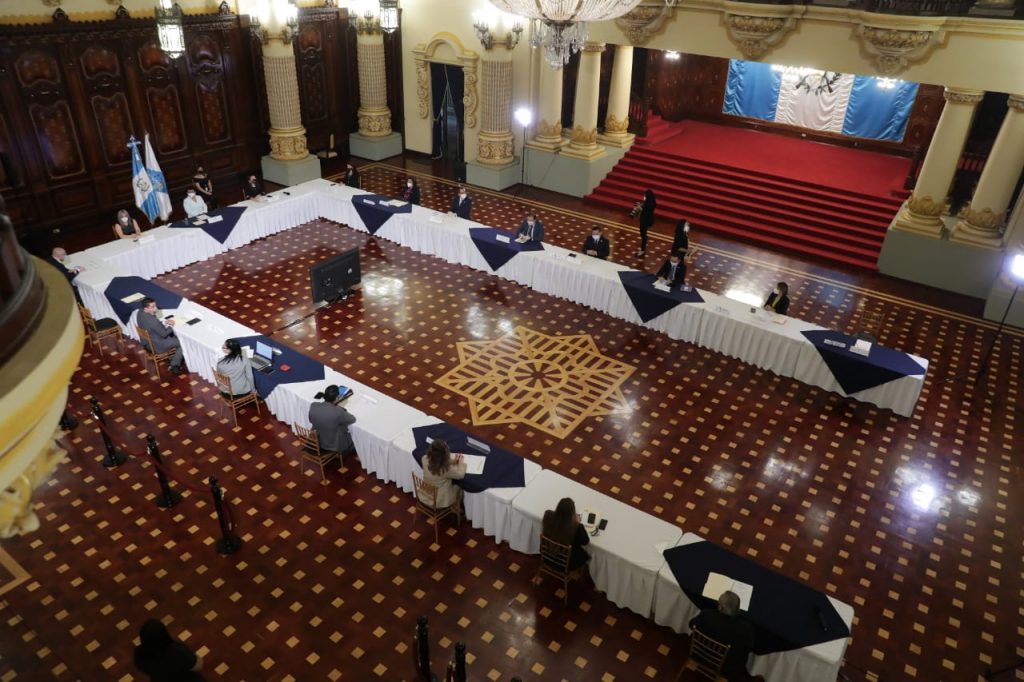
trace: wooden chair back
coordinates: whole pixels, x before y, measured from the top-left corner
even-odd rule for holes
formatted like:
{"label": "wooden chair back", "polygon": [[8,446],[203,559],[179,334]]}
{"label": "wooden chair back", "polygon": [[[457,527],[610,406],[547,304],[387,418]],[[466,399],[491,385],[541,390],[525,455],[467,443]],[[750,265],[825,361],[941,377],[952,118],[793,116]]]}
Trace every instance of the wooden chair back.
{"label": "wooden chair back", "polygon": [[719,642],[704,634],[699,629],[694,628],[691,633],[690,648],[687,663],[687,667],[714,681],[724,680],[721,674],[722,668],[730,649],[729,645]]}
{"label": "wooden chair back", "polygon": [[138,326],[137,331],[147,359],[153,362],[158,380],[160,379],[160,362],[169,361],[176,353],[174,348],[164,351],[156,351],[155,346],[148,331]]}
{"label": "wooden chair back", "polygon": [[533,583],[539,583],[543,574],[549,575],[562,583],[564,597],[563,604],[568,605],[568,588],[569,582],[582,576],[583,566],[574,569],[570,569],[572,546],[560,543],[542,533],[540,540],[540,563]]}
{"label": "wooden chair back", "polygon": [[420,476],[414,473],[413,476],[414,490],[416,502],[416,510],[431,519],[435,532],[435,544],[439,543],[439,522],[447,516],[452,514],[456,516],[457,524],[461,524],[461,502],[457,501],[453,504],[446,507],[438,507],[437,499],[439,487],[426,481]]}
{"label": "wooden chair back", "polygon": [[222,406],[227,405],[231,407],[235,427],[238,427],[237,414],[238,410],[250,404],[255,404],[259,415],[261,413],[258,394],[254,391],[236,398],[235,396],[230,377],[220,372],[214,366],[213,371],[216,385],[221,395],[222,401]]}
{"label": "wooden chair back", "polygon": [[320,449],[318,433],[313,429],[308,429],[299,425],[294,425],[293,428],[300,441],[302,448],[300,455],[300,472],[304,472],[304,468],[306,461],[319,466],[321,473],[321,485],[328,485],[325,470],[327,465],[336,460],[341,464],[341,455],[336,452],[325,452]]}

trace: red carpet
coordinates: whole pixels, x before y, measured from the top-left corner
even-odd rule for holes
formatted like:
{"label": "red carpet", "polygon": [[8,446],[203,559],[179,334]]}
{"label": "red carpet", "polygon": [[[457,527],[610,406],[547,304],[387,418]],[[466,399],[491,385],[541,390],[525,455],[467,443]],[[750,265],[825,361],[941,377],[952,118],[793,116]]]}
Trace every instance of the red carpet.
{"label": "red carpet", "polygon": [[637,143],[587,199],[603,205],[628,210],[649,186],[658,196],[658,216],[672,221],[685,214],[697,230],[710,230],[772,248],[791,250],[836,262],[874,269],[885,233],[902,200],[897,196],[910,163],[909,159],[760,132],[691,121],[671,124],[655,118],[646,140]]}

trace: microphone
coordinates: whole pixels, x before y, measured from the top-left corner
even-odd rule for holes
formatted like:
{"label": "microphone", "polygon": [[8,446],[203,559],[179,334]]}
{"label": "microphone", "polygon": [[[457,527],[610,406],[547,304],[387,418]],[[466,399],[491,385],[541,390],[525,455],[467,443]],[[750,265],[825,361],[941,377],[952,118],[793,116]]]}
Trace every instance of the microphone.
{"label": "microphone", "polygon": [[290,192],[286,191],[282,191],[282,195],[283,194],[287,196],[291,196]]}
{"label": "microphone", "polygon": [[820,608],[816,608],[815,612],[822,630],[826,632],[829,631],[829,627],[827,621],[823,612]]}

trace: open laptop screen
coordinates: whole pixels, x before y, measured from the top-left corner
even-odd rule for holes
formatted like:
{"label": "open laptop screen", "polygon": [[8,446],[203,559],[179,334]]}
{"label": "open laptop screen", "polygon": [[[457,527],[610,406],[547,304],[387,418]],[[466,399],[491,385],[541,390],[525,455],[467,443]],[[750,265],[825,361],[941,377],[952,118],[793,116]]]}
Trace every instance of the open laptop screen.
{"label": "open laptop screen", "polygon": [[256,345],[255,354],[263,357],[268,360],[272,360],[272,351],[271,347],[267,344],[261,341],[256,341]]}

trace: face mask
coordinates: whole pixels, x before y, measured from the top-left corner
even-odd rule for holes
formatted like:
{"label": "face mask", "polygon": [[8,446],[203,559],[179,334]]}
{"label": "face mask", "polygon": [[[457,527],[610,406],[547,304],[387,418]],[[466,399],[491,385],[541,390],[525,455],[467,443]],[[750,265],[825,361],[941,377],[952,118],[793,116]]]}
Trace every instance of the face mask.
{"label": "face mask", "polygon": [[461,198],[465,198],[466,197],[466,193],[464,192],[460,192],[459,195]]}
{"label": "face mask", "polygon": [[594,240],[598,240],[600,238],[600,234],[598,233],[594,233],[593,232],[592,237]]}
{"label": "face mask", "polygon": [[690,231],[690,227],[689,223],[686,223],[684,226],[684,232],[687,233]]}
{"label": "face mask", "polygon": [[773,291],[773,294],[778,295],[780,294],[780,289],[776,287]]}
{"label": "face mask", "polygon": [[193,193],[188,193],[187,196],[189,199],[193,199],[195,196],[195,194]]}
{"label": "face mask", "polygon": [[413,187],[413,183],[412,182],[408,182],[410,183],[407,183],[407,187],[411,189]]}
{"label": "face mask", "polygon": [[121,224],[126,225],[128,224],[129,220],[129,218],[127,217],[121,217],[120,220]]}

